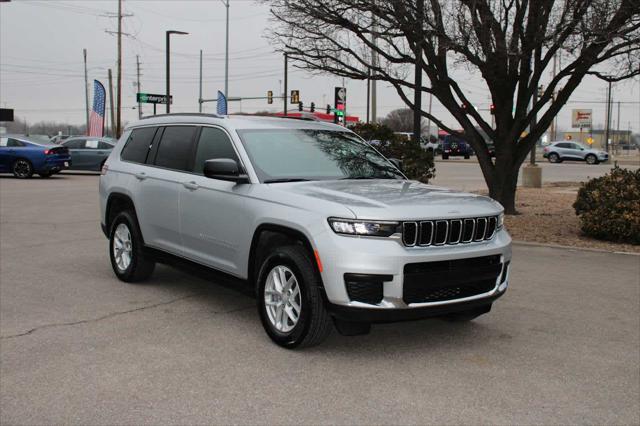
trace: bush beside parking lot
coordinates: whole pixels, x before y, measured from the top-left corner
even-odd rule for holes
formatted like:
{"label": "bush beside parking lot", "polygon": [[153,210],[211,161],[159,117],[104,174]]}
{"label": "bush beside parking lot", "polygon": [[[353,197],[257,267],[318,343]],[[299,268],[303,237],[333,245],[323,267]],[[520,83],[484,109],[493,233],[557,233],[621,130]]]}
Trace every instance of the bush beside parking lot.
{"label": "bush beside parking lot", "polygon": [[580,219],[580,227],[585,234],[594,238],[623,243],[640,244],[640,169],[634,171],[632,170],[615,167],[610,173],[604,176],[592,179],[582,185],[578,192],[577,198],[573,206]]}

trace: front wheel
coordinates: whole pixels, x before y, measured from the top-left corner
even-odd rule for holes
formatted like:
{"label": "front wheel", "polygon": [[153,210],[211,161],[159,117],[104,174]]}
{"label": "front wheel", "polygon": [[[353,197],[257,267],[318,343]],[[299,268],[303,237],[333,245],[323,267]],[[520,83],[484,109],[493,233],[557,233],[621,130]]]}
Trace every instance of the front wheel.
{"label": "front wheel", "polygon": [[596,156],[592,154],[588,154],[585,159],[587,163],[587,164],[592,165],[598,164],[598,160]]}
{"label": "front wheel", "polygon": [[110,259],[114,272],[119,279],[126,282],[135,282],[142,281],[150,277],[155,267],[155,262],[147,258],[143,255],[143,240],[135,218],[135,214],[129,211],[123,211],[116,216],[112,223],[110,231],[109,245]]}
{"label": "front wheel", "polygon": [[277,249],[263,261],[258,277],[257,290],[257,304],[262,324],[266,332],[275,343],[286,348],[307,347],[319,344],[329,335],[332,329],[331,319],[325,307],[320,287],[320,279],[313,262],[303,246],[284,246]]}
{"label": "front wheel", "polygon": [[16,178],[24,179],[31,178],[34,172],[32,164],[28,160],[24,159],[19,159],[14,162],[12,168],[12,172]]}

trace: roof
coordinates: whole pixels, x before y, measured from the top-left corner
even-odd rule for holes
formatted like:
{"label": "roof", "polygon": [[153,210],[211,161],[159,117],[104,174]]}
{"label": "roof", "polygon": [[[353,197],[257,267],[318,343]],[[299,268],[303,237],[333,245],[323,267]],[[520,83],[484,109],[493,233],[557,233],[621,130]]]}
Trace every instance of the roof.
{"label": "roof", "polygon": [[176,114],[167,114],[147,117],[129,125],[127,129],[151,125],[184,124],[214,124],[233,129],[267,129],[287,128],[336,130],[345,131],[344,127],[329,123],[318,121],[294,119],[264,116],[255,116],[237,115],[219,116],[214,114],[182,113]]}

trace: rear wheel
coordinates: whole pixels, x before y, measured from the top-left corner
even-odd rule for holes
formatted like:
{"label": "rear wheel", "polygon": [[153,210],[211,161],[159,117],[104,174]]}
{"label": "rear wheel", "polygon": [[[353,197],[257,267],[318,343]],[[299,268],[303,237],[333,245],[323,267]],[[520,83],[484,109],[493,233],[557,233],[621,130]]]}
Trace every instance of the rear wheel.
{"label": "rear wheel", "polygon": [[548,161],[551,163],[557,163],[561,162],[559,155],[556,153],[550,153],[548,157]]}
{"label": "rear wheel", "polygon": [[24,179],[32,177],[33,173],[33,166],[28,160],[24,159],[17,159],[13,164],[12,168],[12,172],[16,178]]}
{"label": "rear wheel", "polygon": [[292,245],[276,248],[273,253],[263,261],[258,277],[257,290],[257,303],[261,321],[266,332],[275,343],[286,348],[307,347],[319,344],[330,334],[332,327],[331,319],[325,307],[320,287],[321,283],[313,262],[303,246]]}
{"label": "rear wheel", "polygon": [[143,240],[135,218],[135,214],[129,211],[123,211],[116,216],[111,225],[109,244],[109,249],[111,262],[114,272],[119,279],[126,282],[137,282],[145,280],[150,277],[153,272],[155,265],[154,261],[145,257],[143,253]]}
{"label": "rear wheel", "polygon": [[593,165],[598,164],[598,160],[597,157],[593,154],[588,154],[585,159],[587,163],[588,164]]}

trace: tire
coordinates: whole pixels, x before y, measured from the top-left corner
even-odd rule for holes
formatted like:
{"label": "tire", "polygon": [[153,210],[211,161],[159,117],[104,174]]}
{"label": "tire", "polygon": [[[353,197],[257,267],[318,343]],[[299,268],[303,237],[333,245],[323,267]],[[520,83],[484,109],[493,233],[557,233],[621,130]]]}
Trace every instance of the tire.
{"label": "tire", "polygon": [[443,152],[442,157],[443,158],[441,159],[446,160],[450,157],[449,156],[448,154],[444,154]]}
{"label": "tire", "polygon": [[594,154],[588,154],[585,158],[586,163],[590,165],[595,165],[599,163],[598,159],[597,158]]}
{"label": "tire", "polygon": [[[332,329],[332,323],[331,318],[325,307],[321,286],[321,281],[314,263],[304,247],[298,245],[278,247],[262,262],[257,283],[257,305],[262,324],[269,337],[278,345],[290,349],[301,347],[309,347],[320,344],[330,333]],[[282,284],[277,288],[283,274],[286,284],[290,286],[288,291],[282,292]],[[296,318],[295,305],[299,307]]]}
{"label": "tire", "polygon": [[[112,267],[117,278],[125,282],[138,282],[143,281],[149,278],[153,272],[155,265],[154,261],[144,256],[143,251],[143,239],[134,213],[130,211],[123,211],[116,216],[111,225],[109,235],[109,252]],[[124,247],[124,250],[118,250],[117,246]]]}
{"label": "tire", "polygon": [[52,173],[38,173],[41,178],[50,178],[52,175]]}
{"label": "tire", "polygon": [[551,152],[548,157],[548,161],[551,163],[560,163],[561,161],[561,160],[558,154],[554,152]]}
{"label": "tire", "polygon": [[12,166],[12,172],[16,178],[23,179],[27,179],[32,177],[34,172],[32,164],[28,160],[20,158],[15,161]]}
{"label": "tire", "polygon": [[481,306],[476,308],[464,311],[448,314],[441,318],[449,322],[468,322],[473,320],[478,317],[487,313],[491,311],[492,303],[487,305]]}

